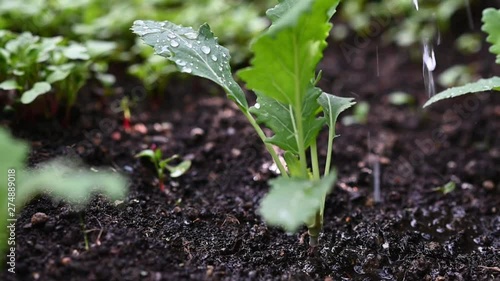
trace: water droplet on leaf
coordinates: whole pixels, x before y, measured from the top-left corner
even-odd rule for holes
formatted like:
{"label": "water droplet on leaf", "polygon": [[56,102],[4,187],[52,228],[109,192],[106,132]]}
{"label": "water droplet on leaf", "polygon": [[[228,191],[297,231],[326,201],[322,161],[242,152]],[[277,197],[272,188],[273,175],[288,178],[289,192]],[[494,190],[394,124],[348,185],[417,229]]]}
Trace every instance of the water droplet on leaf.
{"label": "water droplet on leaf", "polygon": [[171,41],[170,44],[172,47],[178,47],[179,45],[179,43],[178,42],[174,40],[175,41]]}
{"label": "water droplet on leaf", "polygon": [[202,46],[201,49],[202,52],[206,54],[209,54],[211,50],[210,49],[210,48],[206,46]]}
{"label": "water droplet on leaf", "polygon": [[217,61],[218,60],[216,56],[214,55],[212,55],[211,58],[213,61]]}
{"label": "water droplet on leaf", "polygon": [[197,38],[198,36],[198,34],[194,32],[190,32],[185,34],[183,34],[187,37],[185,38],[191,39],[192,39],[192,40]]}

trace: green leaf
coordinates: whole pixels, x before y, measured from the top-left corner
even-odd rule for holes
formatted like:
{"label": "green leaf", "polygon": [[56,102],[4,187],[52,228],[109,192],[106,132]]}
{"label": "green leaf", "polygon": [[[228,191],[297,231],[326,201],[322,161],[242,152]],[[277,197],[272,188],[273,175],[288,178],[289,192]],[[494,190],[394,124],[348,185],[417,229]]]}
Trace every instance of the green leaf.
{"label": "green leaf", "polygon": [[441,100],[455,97],[467,94],[488,91],[493,90],[500,91],[500,77],[494,77],[486,79],[480,79],[479,81],[467,84],[463,86],[450,88],[444,91],[437,94],[431,98],[425,103],[423,107],[426,107],[436,102]]}
{"label": "green leaf", "polygon": [[0,89],[5,90],[14,90],[19,88],[19,87],[16,81],[12,79],[11,80],[7,80],[0,83]]}
{"label": "green leaf", "polygon": [[111,55],[113,51],[117,48],[117,43],[115,42],[104,41],[94,40],[89,40],[85,42],[85,46],[88,51],[89,56],[94,58],[100,56],[104,56]]}
{"label": "green leaf", "polygon": [[262,201],[260,208],[260,212],[266,222],[272,225],[277,225],[281,226],[287,231],[294,232],[309,219],[314,216],[321,207],[324,197],[331,189],[336,179],[336,175],[333,172],[319,181],[314,181],[303,179],[281,177],[277,179],[270,180],[271,190]]}
{"label": "green leaf", "polygon": [[451,181],[449,182],[443,186],[434,188],[433,190],[436,191],[443,193],[445,195],[455,190],[456,189],[456,185],[455,182]]}
{"label": "green leaf", "polygon": [[80,44],[76,43],[72,43],[67,47],[63,49],[63,55],[68,58],[74,60],[88,60],[90,59],[90,55],[89,55],[86,47]]}
{"label": "green leaf", "polygon": [[[274,132],[274,135],[266,141],[278,146],[284,150],[289,151],[295,154],[299,154],[298,142],[296,138],[296,132],[294,129],[298,121],[295,118],[291,105],[287,105],[276,100],[267,97],[257,92],[257,103],[250,111],[255,114],[259,123],[263,123]],[[316,119],[316,113],[319,108],[317,100],[321,93],[319,89],[311,86],[306,96],[302,106],[302,122],[304,130],[304,135],[305,149],[307,149],[316,138],[321,128],[324,124],[324,119]]]}
{"label": "green leaf", "polygon": [[24,172],[24,176],[21,180],[16,199],[17,204],[21,206],[28,202],[33,196],[42,193],[46,193],[56,199],[66,201],[77,208],[82,208],[88,203],[93,193],[101,193],[111,200],[121,199],[125,196],[127,189],[127,182],[125,178],[117,173],[101,171],[95,172],[81,166],[80,163],[66,159],[56,159],[41,165],[35,170],[28,171]]}
{"label": "green leaf", "polygon": [[247,83],[247,87],[256,92],[264,93],[267,97],[275,99],[284,104],[290,104],[297,107],[302,104],[307,92],[310,82],[314,78],[314,74],[317,64],[322,56],[322,52],[326,45],[326,39],[331,28],[329,21],[339,1],[326,0],[306,1],[300,1],[284,0],[274,9],[270,12],[275,20],[269,30],[259,37],[253,44],[251,48],[255,55],[251,62],[252,66],[239,72],[239,76]]}
{"label": "green leaf", "polygon": [[144,150],[135,155],[136,158],[142,157],[146,157],[151,159],[152,160],[156,159],[155,158],[155,153],[154,151],[150,149],[145,149],[147,150]]}
{"label": "green leaf", "polygon": [[161,22],[137,20],[132,27],[133,32],[141,37],[147,45],[154,47],[156,54],[160,55],[175,63],[181,72],[188,73],[211,80],[225,89],[229,98],[236,102],[241,109],[246,112],[249,108],[243,91],[233,79],[229,63],[230,59],[229,51],[225,48],[219,45],[210,28],[207,24],[202,25],[198,32],[191,28],[173,24],[167,21]]}
{"label": "green leaf", "polygon": [[57,69],[51,73],[47,78],[46,80],[48,83],[52,83],[63,80],[67,78],[71,72],[72,71],[68,70]]}
{"label": "green leaf", "polygon": [[37,97],[50,91],[51,90],[51,86],[49,83],[45,82],[38,82],[34,84],[34,85],[31,89],[23,93],[21,97],[21,102],[24,104],[28,104],[34,101]]}
{"label": "green leaf", "polygon": [[483,23],[482,30],[487,33],[488,33],[487,42],[491,43],[492,45],[489,50],[492,53],[497,55],[496,62],[498,64],[500,64],[500,9],[488,8],[483,11],[483,15],[482,19]]}
{"label": "green leaf", "polygon": [[182,175],[188,171],[191,166],[191,162],[190,160],[186,160],[175,166],[167,165],[166,166],[170,173],[170,177],[174,178],[182,176]]}
{"label": "green leaf", "polygon": [[318,102],[321,106],[324,112],[327,123],[329,127],[335,129],[336,122],[338,117],[341,113],[355,104],[354,99],[352,98],[348,98],[340,97],[329,94],[323,92],[319,98],[318,97]]}

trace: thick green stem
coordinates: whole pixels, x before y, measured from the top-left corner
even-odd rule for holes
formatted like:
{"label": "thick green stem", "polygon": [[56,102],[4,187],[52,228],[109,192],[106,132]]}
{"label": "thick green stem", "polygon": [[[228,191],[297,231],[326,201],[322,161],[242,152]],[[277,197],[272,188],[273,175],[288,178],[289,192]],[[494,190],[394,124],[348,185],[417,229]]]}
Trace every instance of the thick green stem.
{"label": "thick green stem", "polygon": [[257,123],[253,116],[247,111],[242,110],[244,114],[247,118],[261,139],[263,143],[264,143],[267,150],[270,154],[273,160],[276,164],[282,176],[287,177],[288,177],[288,175],[287,171],[280,160],[279,157],[271,144],[265,142],[266,138],[267,138],[262,129]]}
{"label": "thick green stem", "polygon": [[319,211],[318,211],[315,216],[312,224],[308,225],[309,243],[310,247],[314,247],[318,246],[319,242],[319,236],[322,229],[323,219],[322,221],[322,216]]}
{"label": "thick green stem", "polygon": [[318,158],[317,146],[316,142],[313,142],[311,145],[311,157],[313,176],[313,180],[320,180],[320,174]]}

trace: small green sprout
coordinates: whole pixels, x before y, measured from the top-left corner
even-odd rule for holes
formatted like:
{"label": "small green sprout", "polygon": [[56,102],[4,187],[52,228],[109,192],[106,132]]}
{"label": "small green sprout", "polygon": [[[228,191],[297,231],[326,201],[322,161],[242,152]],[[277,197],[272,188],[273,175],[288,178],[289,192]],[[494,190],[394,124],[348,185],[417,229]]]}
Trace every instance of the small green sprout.
{"label": "small green sprout", "polygon": [[452,181],[449,182],[443,186],[434,188],[433,191],[440,192],[445,195],[455,190],[456,186],[456,183]]}
{"label": "small green sprout", "polygon": [[158,148],[154,150],[150,149],[143,150],[134,157],[139,158],[147,158],[154,164],[157,174],[159,180],[160,190],[163,192],[165,189],[164,185],[165,175],[165,170],[168,170],[171,178],[181,177],[191,166],[191,160],[183,160],[180,164],[176,165],[170,165],[168,164],[174,160],[179,159],[179,156],[177,155],[164,159],[161,149]]}

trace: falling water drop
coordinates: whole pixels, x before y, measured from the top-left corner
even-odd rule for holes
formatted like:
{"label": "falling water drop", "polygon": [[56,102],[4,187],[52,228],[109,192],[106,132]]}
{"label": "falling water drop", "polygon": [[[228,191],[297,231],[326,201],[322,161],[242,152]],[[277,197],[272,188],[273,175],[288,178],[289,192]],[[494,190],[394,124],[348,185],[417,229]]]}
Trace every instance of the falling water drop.
{"label": "falling water drop", "polygon": [[201,49],[202,52],[206,54],[209,54],[211,50],[210,49],[210,48],[206,46],[202,46]]}
{"label": "falling water drop", "polygon": [[424,81],[429,97],[431,97],[436,94],[435,93],[435,85],[433,73],[436,67],[436,62],[435,55],[434,51],[432,47],[428,42],[424,42],[423,45],[423,75]]}
{"label": "falling water drop", "polygon": [[472,31],[474,28],[474,23],[473,21],[471,8],[469,0],[464,0],[466,5],[467,15],[469,26]]}
{"label": "falling water drop", "polygon": [[170,44],[173,48],[174,46],[174,48],[179,46],[179,43],[176,41],[174,40],[170,42]]}
{"label": "falling water drop", "polygon": [[418,0],[413,0],[413,2],[417,11],[419,10],[419,5]]}
{"label": "falling water drop", "polygon": [[378,45],[376,48],[376,54],[377,70],[377,77],[381,76],[380,75],[379,64],[379,56]]}

